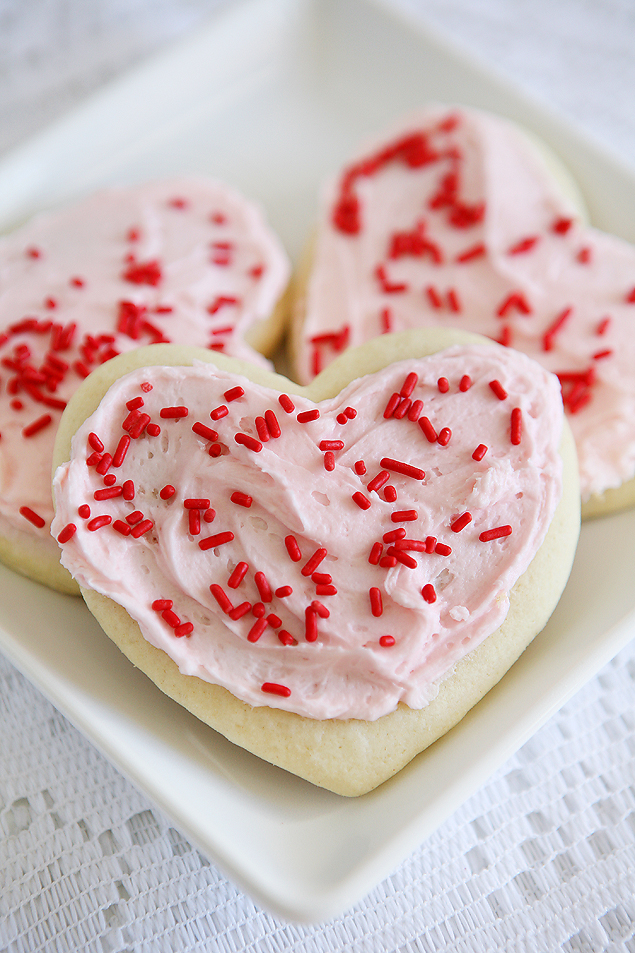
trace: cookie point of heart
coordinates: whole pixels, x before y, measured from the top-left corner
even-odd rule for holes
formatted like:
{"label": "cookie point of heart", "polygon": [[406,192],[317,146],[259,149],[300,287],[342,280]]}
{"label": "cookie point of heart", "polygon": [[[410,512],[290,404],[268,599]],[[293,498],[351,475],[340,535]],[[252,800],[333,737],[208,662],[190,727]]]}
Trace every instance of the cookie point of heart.
{"label": "cookie point of heart", "polygon": [[[117,358],[87,380],[69,406],[58,437],[54,533],[88,603],[107,633],[162,689],[235,742],[313,782],[344,794],[361,794],[387,779],[457,720],[497,681],[547,620],[567,580],[580,525],[575,456],[568,441],[557,380],[521,354],[452,332],[398,334],[350,351],[306,389],[247,365],[161,345]],[[564,433],[564,479],[559,447]],[[77,429],[69,464],[70,436]]]}

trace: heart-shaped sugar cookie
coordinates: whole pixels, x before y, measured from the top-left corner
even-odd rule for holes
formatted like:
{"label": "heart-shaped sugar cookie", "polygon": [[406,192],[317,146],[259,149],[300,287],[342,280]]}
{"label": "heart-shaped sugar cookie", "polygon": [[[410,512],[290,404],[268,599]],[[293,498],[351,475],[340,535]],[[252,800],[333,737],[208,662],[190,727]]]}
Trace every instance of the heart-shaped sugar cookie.
{"label": "heart-shaped sugar cookie", "polygon": [[[57,469],[54,483],[56,514],[52,529],[62,548],[62,562],[75,577],[105,630],[164,690],[243,746],[332,790],[360,794],[391,775],[466,711],[497,680],[546,621],[568,577],[579,525],[574,457],[568,455],[564,483],[560,453],[563,420],[558,381],[524,355],[480,340],[424,356],[456,337],[415,332],[353,350],[306,390],[258,369],[222,361],[191,364],[196,353],[158,346],[118,358],[88,380],[65,414],[57,457],[67,459],[69,436],[88,413],[73,438],[71,460]],[[531,580],[508,620],[509,593],[520,579]],[[403,718],[411,725],[392,745],[385,742]],[[468,665],[467,685],[451,674]],[[500,649],[490,639],[508,627]],[[481,651],[495,654],[481,671]]]}
{"label": "heart-shaped sugar cookie", "polygon": [[279,335],[283,314],[280,305],[290,275],[286,255],[257,207],[223,184],[204,178],[185,178],[101,191],[72,206],[36,218],[0,242],[0,366],[0,558],[31,577],[64,588],[68,575],[57,572],[58,554],[48,533],[52,512],[50,477],[55,430],[67,401],[88,373],[112,356],[152,342],[167,341],[212,348],[269,366],[258,351],[270,351]]}
{"label": "heart-shaped sugar cookie", "polygon": [[463,108],[432,107],[408,119],[355,159],[330,184],[325,194],[309,271],[296,316],[294,350],[298,378],[306,383],[343,349],[387,332],[423,326],[455,327],[480,333],[527,353],[560,377],[565,407],[576,440],[586,513],[635,501],[635,349],[635,249],[626,242],[585,225],[558,168],[517,127],[498,117]]}

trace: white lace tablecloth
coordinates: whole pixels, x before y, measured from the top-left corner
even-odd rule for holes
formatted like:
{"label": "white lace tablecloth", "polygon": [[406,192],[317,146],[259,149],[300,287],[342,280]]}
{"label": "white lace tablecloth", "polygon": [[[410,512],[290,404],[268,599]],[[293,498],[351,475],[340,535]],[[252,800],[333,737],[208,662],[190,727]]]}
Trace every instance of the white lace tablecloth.
{"label": "white lace tablecloth", "polygon": [[[187,842],[10,664],[0,658],[0,953],[87,951],[94,953],[176,953],[180,951],[275,953],[286,950],[409,953],[504,951],[635,953],[635,648],[633,644],[618,655],[393,874],[346,914],[320,926],[300,926],[278,920],[245,896]],[[625,0],[402,0],[528,90],[567,115],[635,166],[635,4]],[[4,0],[0,4],[0,150],[9,148],[143,55],[193,28],[217,5],[211,0]]]}

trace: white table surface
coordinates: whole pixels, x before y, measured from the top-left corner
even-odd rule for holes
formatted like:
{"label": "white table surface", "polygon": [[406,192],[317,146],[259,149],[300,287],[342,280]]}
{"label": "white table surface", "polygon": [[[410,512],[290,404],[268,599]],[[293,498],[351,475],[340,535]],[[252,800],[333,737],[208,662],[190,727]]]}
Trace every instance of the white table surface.
{"label": "white table surface", "polygon": [[[164,953],[199,950],[264,953],[287,950],[416,953],[504,950],[635,953],[635,644],[626,648],[388,878],[346,914],[322,925],[303,926],[276,919],[242,893],[188,843],[14,668],[0,658],[0,953],[87,951],[100,953]],[[635,4],[632,0],[398,0],[527,91],[564,114],[635,169]],[[123,70],[201,23],[219,6],[219,0],[1,0],[0,5],[0,153],[19,143]]]}

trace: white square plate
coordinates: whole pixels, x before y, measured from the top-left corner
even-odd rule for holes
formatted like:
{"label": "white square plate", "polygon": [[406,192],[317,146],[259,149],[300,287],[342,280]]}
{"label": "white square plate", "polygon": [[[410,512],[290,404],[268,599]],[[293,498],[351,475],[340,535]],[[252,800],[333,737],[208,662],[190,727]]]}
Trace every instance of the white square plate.
{"label": "white square plate", "polygon": [[[278,914],[297,921],[322,921],[344,910],[386,876],[633,635],[635,617],[635,511],[585,525],[570,583],[551,621],[505,678],[456,728],[375,793],[349,800],[316,788],[236,748],[164,696],[119,653],[78,600],[53,593],[0,567],[0,649],[205,853],[260,902]],[[567,163],[579,181],[596,225],[635,240],[635,176],[544,109],[536,107],[461,54],[379,3],[368,0],[242,0],[217,14],[204,30],[91,98],[85,105],[0,161],[0,227],[8,228],[37,211],[106,184],[123,184],[163,175],[202,171],[224,179],[261,201],[291,254],[296,258],[311,228],[319,184],[368,134],[429,99],[483,106],[512,117],[543,136]]]}

